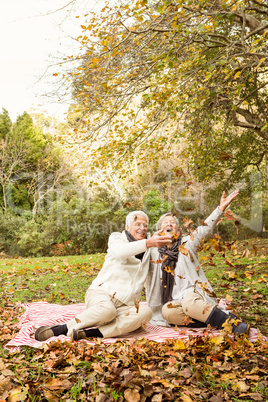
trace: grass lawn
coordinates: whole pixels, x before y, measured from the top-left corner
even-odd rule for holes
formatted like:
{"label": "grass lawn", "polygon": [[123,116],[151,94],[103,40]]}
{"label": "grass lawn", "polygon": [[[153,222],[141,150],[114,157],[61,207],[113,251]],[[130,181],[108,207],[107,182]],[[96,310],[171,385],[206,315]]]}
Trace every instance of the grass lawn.
{"label": "grass lawn", "polygon": [[[43,349],[38,350],[25,347],[11,356],[3,346],[19,332],[18,317],[22,314],[20,303],[44,300],[49,302],[63,304],[83,302],[85,291],[103,264],[105,253],[94,255],[32,258],[0,259],[1,301],[0,340],[1,344],[0,361],[0,401],[95,401],[99,402],[112,401],[155,401],[209,401],[213,402],[234,401],[268,401],[268,368],[267,361],[268,343],[260,340],[251,344],[246,337],[232,338],[223,334],[216,338],[196,337],[183,342],[172,340],[159,344],[142,339],[133,342],[127,341],[119,342],[106,346],[99,340],[94,347],[81,342],[61,344],[57,342]],[[268,298],[268,239],[255,239],[227,244],[214,237],[200,254],[200,261],[219,298],[226,298],[231,302],[231,306],[235,313],[252,326],[259,329],[262,334],[268,336]]]}
{"label": "grass lawn", "polygon": [[89,285],[101,267],[105,258],[105,254],[96,254],[92,255],[55,257],[5,259],[0,260],[1,286],[11,303],[22,302],[39,301],[44,300],[50,302],[63,304],[83,302],[85,293]]}

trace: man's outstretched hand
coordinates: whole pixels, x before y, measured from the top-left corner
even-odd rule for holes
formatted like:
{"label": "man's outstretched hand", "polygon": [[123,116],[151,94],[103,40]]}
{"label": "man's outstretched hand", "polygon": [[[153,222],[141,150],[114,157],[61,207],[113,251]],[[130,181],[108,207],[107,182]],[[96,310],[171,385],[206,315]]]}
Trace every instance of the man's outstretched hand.
{"label": "man's outstretched hand", "polygon": [[229,195],[230,196],[225,197],[225,191],[223,191],[222,196],[220,202],[219,209],[223,212],[238,195],[239,194],[239,190],[236,190]]}
{"label": "man's outstretched hand", "polygon": [[161,228],[160,230],[154,233],[152,237],[151,237],[146,240],[146,244],[147,248],[156,247],[160,247],[171,244],[172,242],[171,238],[170,237],[165,235],[161,236],[160,233],[162,232]]}

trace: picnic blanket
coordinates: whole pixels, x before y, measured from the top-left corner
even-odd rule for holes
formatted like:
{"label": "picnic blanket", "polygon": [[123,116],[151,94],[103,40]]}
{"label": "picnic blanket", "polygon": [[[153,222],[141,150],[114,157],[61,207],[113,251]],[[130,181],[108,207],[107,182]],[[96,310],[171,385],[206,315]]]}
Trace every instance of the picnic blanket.
{"label": "picnic blanket", "polygon": [[[25,310],[20,319],[19,323],[20,331],[14,338],[5,345],[11,353],[18,352],[22,346],[29,346],[35,348],[42,348],[44,343],[48,344],[56,340],[65,341],[71,341],[70,337],[63,335],[57,337],[53,337],[42,343],[34,339],[34,333],[37,328],[44,325],[53,325],[65,322],[73,318],[85,309],[85,303],[66,305],[51,304],[47,302],[33,302],[35,303],[23,304],[21,305]],[[205,331],[212,336],[217,336],[220,332],[216,330],[209,330],[206,328],[196,328],[178,327],[180,328],[155,326],[149,323],[133,332],[117,338],[106,338],[100,340],[105,344],[109,344],[114,342],[119,339],[132,339],[145,338],[152,341],[162,342],[168,339],[188,339],[189,335],[196,336],[203,336]],[[250,328],[249,341],[256,341],[260,335],[257,329]],[[226,307],[226,302],[223,298],[219,303],[222,307]],[[87,339],[86,342],[90,344],[96,343],[91,339]]]}

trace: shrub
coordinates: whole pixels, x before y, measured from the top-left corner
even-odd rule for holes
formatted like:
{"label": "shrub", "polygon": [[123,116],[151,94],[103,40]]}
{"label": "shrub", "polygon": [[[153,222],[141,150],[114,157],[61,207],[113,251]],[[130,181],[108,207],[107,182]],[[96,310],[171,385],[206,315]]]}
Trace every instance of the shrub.
{"label": "shrub", "polygon": [[26,218],[21,216],[16,215],[11,211],[5,211],[7,212],[0,211],[0,251],[5,254],[11,256],[18,255],[19,251],[18,242],[19,238],[18,233],[18,228],[22,228],[27,222]]}

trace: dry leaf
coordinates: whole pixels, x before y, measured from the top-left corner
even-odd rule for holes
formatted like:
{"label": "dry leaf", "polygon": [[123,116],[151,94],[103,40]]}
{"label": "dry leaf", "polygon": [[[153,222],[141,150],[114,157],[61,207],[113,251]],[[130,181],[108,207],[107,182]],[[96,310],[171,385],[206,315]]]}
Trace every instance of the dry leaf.
{"label": "dry leaf", "polygon": [[233,158],[233,156],[225,152],[220,151],[219,154],[219,159],[222,160],[228,160]]}
{"label": "dry leaf", "polygon": [[124,391],[124,397],[127,402],[139,402],[140,400],[140,395],[137,389],[136,389],[129,388]]}
{"label": "dry leaf", "polygon": [[190,228],[193,223],[193,221],[186,216],[183,220],[183,226],[188,229],[190,229]]}
{"label": "dry leaf", "polygon": [[170,268],[169,266],[166,266],[162,269],[164,270],[168,273],[169,273],[174,276],[175,275],[175,271]]}
{"label": "dry leaf", "polygon": [[177,339],[174,343],[173,349],[176,350],[182,350],[186,349],[186,347],[183,341],[182,341],[178,339],[178,341]]}
{"label": "dry leaf", "polygon": [[27,400],[28,396],[29,385],[28,387],[28,385],[25,387],[18,387],[11,390],[8,397],[8,402],[21,402]]}
{"label": "dry leaf", "polygon": [[135,305],[137,314],[139,311],[139,300],[137,299],[135,299]]}
{"label": "dry leaf", "polygon": [[172,304],[172,302],[171,302],[167,304],[167,308],[176,308],[179,307],[175,304]]}
{"label": "dry leaf", "polygon": [[183,326],[186,326],[190,324],[191,323],[193,323],[193,320],[188,316],[182,318],[182,322]]}
{"label": "dry leaf", "polygon": [[188,254],[188,250],[189,249],[185,248],[184,244],[186,243],[181,244],[178,248],[179,250],[182,254],[187,256]]}
{"label": "dry leaf", "polygon": [[192,398],[188,395],[184,394],[183,393],[180,399],[180,401],[185,402],[194,402]]}
{"label": "dry leaf", "polygon": [[237,220],[237,218],[231,210],[232,209],[227,209],[229,210],[225,210],[224,215],[227,219],[228,220]]}
{"label": "dry leaf", "polygon": [[252,246],[253,250],[254,256],[256,256],[258,251],[258,248],[254,245]]}
{"label": "dry leaf", "polygon": [[227,294],[226,293],[226,298],[227,302],[231,302],[233,299],[233,297],[231,295]]}
{"label": "dry leaf", "polygon": [[244,258],[248,258],[250,254],[250,252],[247,248],[246,250],[243,251],[245,252],[243,252],[241,257]]}

